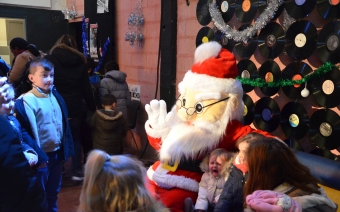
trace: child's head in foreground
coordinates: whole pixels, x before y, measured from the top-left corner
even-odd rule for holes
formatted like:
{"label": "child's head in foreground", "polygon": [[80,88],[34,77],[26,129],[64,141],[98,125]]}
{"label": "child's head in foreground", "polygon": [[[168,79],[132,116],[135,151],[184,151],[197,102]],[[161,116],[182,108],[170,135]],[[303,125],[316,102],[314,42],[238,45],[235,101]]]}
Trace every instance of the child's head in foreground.
{"label": "child's head in foreground", "polygon": [[54,80],[54,69],[53,64],[49,61],[43,58],[38,58],[33,60],[32,60],[29,65],[29,71],[28,78],[32,84],[33,86],[37,87],[43,91],[43,92],[48,93],[53,86]]}
{"label": "child's head in foreground", "polygon": [[93,150],[89,155],[85,167],[85,177],[83,186],[80,197],[80,203],[78,211],[93,212],[99,211],[116,212],[132,211],[134,210],[143,212],[152,211],[157,211],[153,209],[159,204],[154,200],[146,189],[144,182],[146,170],[142,165],[140,161],[130,157],[122,155],[111,156],[100,150]]}
{"label": "child's head in foreground", "polygon": [[207,165],[208,167],[208,171],[212,176],[216,178],[221,177],[223,171],[225,167],[226,162],[230,160],[232,157],[232,153],[228,152],[225,149],[219,148],[211,152],[203,161],[201,165],[201,169],[204,170],[206,170]]}

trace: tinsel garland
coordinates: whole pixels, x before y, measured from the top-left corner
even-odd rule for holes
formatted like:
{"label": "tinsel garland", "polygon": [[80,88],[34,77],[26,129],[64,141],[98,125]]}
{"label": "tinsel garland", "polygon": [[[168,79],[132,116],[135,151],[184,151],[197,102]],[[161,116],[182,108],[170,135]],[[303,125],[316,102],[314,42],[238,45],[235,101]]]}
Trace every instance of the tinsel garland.
{"label": "tinsel garland", "polygon": [[220,11],[218,9],[214,0],[209,6],[210,15],[211,15],[214,25],[221,31],[223,35],[229,39],[234,39],[237,43],[241,41],[246,43],[250,39],[256,34],[258,30],[260,30],[265,27],[274,16],[280,5],[281,5],[286,1],[282,0],[273,0],[269,1],[268,6],[264,11],[258,18],[254,23],[254,25],[252,25],[245,29],[241,31],[236,30],[231,27],[225,23]]}
{"label": "tinsel garland", "polygon": [[101,67],[102,64],[107,52],[109,43],[110,43],[110,38],[108,37],[104,45],[101,58],[100,59],[97,66],[94,70],[95,75],[96,74],[101,74],[98,72]]}
{"label": "tinsel garland", "polygon": [[338,68],[331,63],[330,62],[326,62],[326,63],[319,67],[316,71],[311,74],[305,76],[300,80],[294,80],[284,79],[276,81],[271,82],[267,82],[263,79],[259,78],[254,79],[248,78],[241,78],[239,75],[236,79],[240,81],[241,83],[245,85],[249,85],[255,87],[279,87],[292,86],[295,84],[302,84],[306,82],[315,77],[319,77],[324,75],[335,67]]}
{"label": "tinsel garland", "polygon": [[85,21],[85,17],[83,17],[82,20],[82,39],[83,49],[83,53],[86,57],[87,59],[89,56],[89,55],[87,51],[87,46],[86,44],[88,39],[87,38],[87,26]]}

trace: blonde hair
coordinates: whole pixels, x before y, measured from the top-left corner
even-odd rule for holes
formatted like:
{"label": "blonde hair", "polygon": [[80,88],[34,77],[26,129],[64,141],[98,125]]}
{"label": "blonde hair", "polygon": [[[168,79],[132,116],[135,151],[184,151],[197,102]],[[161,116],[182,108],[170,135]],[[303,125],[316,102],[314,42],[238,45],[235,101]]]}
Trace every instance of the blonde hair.
{"label": "blonde hair", "polygon": [[226,162],[230,161],[233,156],[233,153],[229,152],[222,148],[218,148],[214,150],[211,153],[206,156],[205,157],[200,165],[201,170],[204,172],[208,172],[209,170],[209,163],[210,157],[219,157],[223,159],[226,163],[224,167],[223,169],[227,168],[225,166],[229,166],[230,164]]}
{"label": "blonde hair", "polygon": [[85,178],[80,197],[80,204],[77,212],[95,212],[99,211],[104,212],[118,212],[133,211],[144,212],[169,211],[168,209],[164,209],[163,206],[154,199],[145,188],[144,180],[146,171],[139,161],[133,158],[124,155],[110,156],[106,153],[100,150],[93,150],[89,155],[85,167]]}

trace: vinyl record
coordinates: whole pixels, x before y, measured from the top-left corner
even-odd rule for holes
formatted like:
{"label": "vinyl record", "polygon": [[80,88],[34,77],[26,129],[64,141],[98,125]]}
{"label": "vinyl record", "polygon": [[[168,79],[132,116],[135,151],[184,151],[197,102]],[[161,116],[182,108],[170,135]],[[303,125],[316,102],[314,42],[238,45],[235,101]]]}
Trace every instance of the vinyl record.
{"label": "vinyl record", "polygon": [[286,136],[290,138],[299,139],[303,138],[306,134],[309,128],[309,117],[307,111],[302,104],[301,104],[297,102],[289,102],[282,108],[281,113],[281,120],[280,122],[282,130]]}
{"label": "vinyl record", "polygon": [[[257,46],[257,34],[256,34],[246,43],[242,42],[242,41],[235,44],[236,51],[240,57],[244,58],[248,58],[247,59],[251,57],[255,51]],[[245,29],[251,25],[249,24],[244,24],[237,30],[241,31]]]}
{"label": "vinyl record", "polygon": [[218,30],[217,32],[216,30],[215,36],[215,40],[221,44],[223,48],[224,48],[230,51],[231,52],[232,52],[235,44],[234,40],[230,39],[226,38],[228,37],[223,36],[222,32]]}
{"label": "vinyl record", "polygon": [[285,3],[285,8],[287,12],[292,18],[296,19],[300,19],[309,15],[312,11],[316,4],[316,0],[286,0]]}
{"label": "vinyl record", "polygon": [[[259,69],[259,77],[267,82],[271,82],[281,80],[281,72],[280,68],[276,62],[271,60],[268,60],[264,62]],[[260,87],[260,89],[263,94],[267,96],[271,96],[275,94],[279,91],[280,87],[274,87],[262,86],[264,87]]]}
{"label": "vinyl record", "polygon": [[327,110],[318,110],[312,114],[311,118],[310,119],[310,125],[309,134],[312,140],[319,148],[331,150],[338,148],[340,145],[340,119],[339,115],[335,112],[329,109],[325,109]]}
{"label": "vinyl record", "polygon": [[317,39],[318,35],[317,34],[317,30],[314,25],[310,22],[305,20],[301,20],[293,23],[288,29],[286,33],[286,41],[285,48],[287,53],[292,59],[297,60],[302,60],[307,58],[312,55],[316,47]]}
{"label": "vinyl record", "polygon": [[237,19],[243,23],[251,23],[254,18],[257,12],[258,6],[258,1],[256,0],[236,0],[235,9],[235,14]]}
{"label": "vinyl record", "polygon": [[204,26],[210,23],[212,19],[209,10],[209,4],[213,1],[211,0],[199,0],[198,4],[197,2],[196,12],[196,16],[199,23]]}
{"label": "vinyl record", "polygon": [[338,0],[317,0],[317,8],[318,12],[322,18],[330,20],[337,19],[339,19],[340,17],[340,1]]}
{"label": "vinyl record", "polygon": [[246,94],[243,95],[244,109],[244,113],[242,121],[243,125],[250,125],[254,120],[255,106],[252,99]]}
{"label": "vinyl record", "polygon": [[196,46],[197,48],[200,44],[212,41],[216,40],[215,39],[215,35],[213,30],[209,27],[202,27],[198,32],[197,36],[196,37]]}
{"label": "vinyl record", "polygon": [[[240,76],[242,78],[246,78],[255,79],[259,77],[256,66],[251,60],[247,59],[243,59],[242,61],[241,59],[237,65],[238,71],[238,76]],[[247,93],[253,90],[254,88],[253,86],[244,84],[242,87],[244,92]]]}
{"label": "vinyl record", "polygon": [[[269,0],[260,0],[258,1],[259,7],[258,5],[259,13],[262,14],[268,6],[269,2]],[[274,17],[271,19],[273,20],[277,19],[281,14],[283,11],[285,6],[283,5],[285,4],[281,4],[281,5],[275,13]]]}
{"label": "vinyl record", "polygon": [[339,57],[340,51],[340,21],[332,21],[327,24],[323,27],[319,33],[318,39],[317,42],[317,52],[319,57],[324,63],[326,62],[330,62],[333,64],[339,63],[340,61],[340,55]]}
{"label": "vinyl record", "polygon": [[340,103],[340,72],[338,68],[334,67],[333,68],[333,69],[322,76],[313,78],[309,84],[311,84],[310,89],[317,103],[321,106],[328,108],[337,107]]}
{"label": "vinyl record", "polygon": [[270,22],[262,29],[258,37],[258,47],[260,52],[263,57],[269,59],[273,59],[277,57],[281,53],[284,48],[285,44],[285,33],[281,25],[275,22]]}
{"label": "vinyl record", "polygon": [[234,14],[235,10],[235,0],[216,0],[216,4],[221,13],[225,23],[228,23],[232,18]]}
{"label": "vinyl record", "polygon": [[278,105],[274,100],[269,97],[264,97],[262,98],[256,102],[255,107],[255,120],[254,125],[255,123],[256,128],[264,130],[268,132],[272,132],[272,131],[276,130],[280,123],[280,110]]}
{"label": "vinyl record", "polygon": [[[296,61],[286,66],[286,67],[282,72],[282,79],[285,80],[285,79],[290,80],[300,80],[304,77],[312,73],[313,71],[311,67],[307,64],[303,62],[299,61]],[[305,89],[306,85],[305,83],[303,84],[295,84],[292,86],[284,86],[283,85],[282,90],[287,97],[292,100],[296,100],[306,98],[301,95],[302,90]],[[310,83],[307,83],[307,89],[310,90]]]}

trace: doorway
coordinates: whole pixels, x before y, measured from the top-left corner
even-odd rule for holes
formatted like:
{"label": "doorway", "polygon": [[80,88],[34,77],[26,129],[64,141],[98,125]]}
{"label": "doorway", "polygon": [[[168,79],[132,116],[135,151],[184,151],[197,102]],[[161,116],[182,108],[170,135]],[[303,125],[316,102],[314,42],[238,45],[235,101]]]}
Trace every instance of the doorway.
{"label": "doorway", "polygon": [[20,37],[26,40],[26,36],[25,21],[24,19],[3,18],[2,18],[0,18],[0,55],[3,60],[6,61],[7,64],[11,65],[11,62],[13,58],[13,56],[10,50],[9,44],[12,39],[16,37]]}

